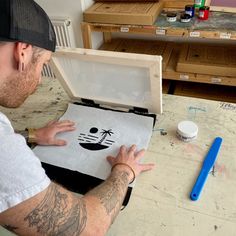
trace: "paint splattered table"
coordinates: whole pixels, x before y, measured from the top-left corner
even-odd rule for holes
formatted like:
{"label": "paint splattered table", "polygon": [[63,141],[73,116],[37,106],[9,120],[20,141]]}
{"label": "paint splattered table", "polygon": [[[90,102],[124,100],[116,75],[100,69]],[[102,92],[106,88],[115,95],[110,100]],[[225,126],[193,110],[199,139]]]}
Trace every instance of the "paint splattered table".
{"label": "paint splattered table", "polygon": [[[108,233],[111,236],[153,236],[157,235],[172,236],[198,235],[235,236],[236,230],[236,127],[236,104],[232,104],[177,96],[164,95],[164,114],[158,117],[149,148],[145,157],[145,162],[156,162],[156,167],[154,171],[145,173],[138,178],[129,203],[126,209],[122,211]],[[28,99],[22,107],[17,109],[10,109],[0,108],[11,120],[16,129],[21,130],[26,127],[39,127],[44,125],[49,121],[59,117],[64,113],[69,99],[57,81],[44,79],[38,91]],[[215,136],[221,136],[224,140],[215,166],[209,177],[199,200],[195,203],[188,198],[205,156]],[[197,140],[190,143],[184,143],[177,139],[175,133],[178,122],[183,120],[192,120],[199,126],[199,134]]]}

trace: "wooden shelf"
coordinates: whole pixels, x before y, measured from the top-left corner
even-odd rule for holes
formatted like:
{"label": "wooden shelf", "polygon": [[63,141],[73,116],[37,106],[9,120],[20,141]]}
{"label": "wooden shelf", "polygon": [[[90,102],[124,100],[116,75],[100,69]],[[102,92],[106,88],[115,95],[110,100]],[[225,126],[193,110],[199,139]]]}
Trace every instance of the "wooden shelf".
{"label": "wooden shelf", "polygon": [[190,97],[200,98],[204,99],[220,101],[225,102],[230,102],[235,103],[236,101],[236,97],[235,90],[233,87],[225,86],[214,85],[198,83],[192,83],[179,81],[175,83],[175,86],[173,94],[176,95]]}
{"label": "wooden shelf", "polygon": [[111,43],[105,43],[99,48],[100,50],[113,51],[122,52],[135,53],[153,55],[160,55],[163,57],[162,64],[162,68],[164,71],[167,67],[172,51],[171,43],[169,43],[161,41],[149,41],[145,40],[125,39],[113,39]]}
{"label": "wooden shelf", "polygon": [[[209,20],[199,20],[196,16],[188,23],[182,23],[178,20],[175,22],[167,22],[166,17],[167,11],[172,11],[169,9],[163,11],[157,18],[154,25],[158,34],[158,30],[163,30],[163,34],[170,36],[180,36],[180,32],[182,32],[182,37],[187,38],[200,38],[215,39],[219,39],[236,40],[236,13],[214,12],[210,12]],[[178,16],[180,16],[180,12],[177,10]]]}
{"label": "wooden shelf", "polygon": [[[236,14],[232,13],[215,12],[211,12],[209,20],[205,21],[200,20],[196,17],[192,19],[190,23],[182,23],[178,21],[171,23],[166,21],[166,11],[163,11],[157,18],[153,25],[123,25],[115,24],[93,23],[83,22],[81,25],[83,34],[84,48],[92,48],[91,32],[105,32],[106,34],[110,34],[116,32],[124,33],[129,34],[140,34],[173,36],[177,37],[188,38],[203,38],[208,39],[231,40],[236,40]],[[111,39],[111,35],[109,38]]]}
{"label": "wooden shelf", "polygon": [[170,56],[170,59],[167,66],[165,71],[163,71],[163,79],[167,79],[183,81],[197,82],[201,83],[216,84],[234,86],[236,86],[236,78],[234,77],[230,77],[213,75],[209,75],[197,73],[179,72],[176,71],[177,64],[178,62],[181,49],[181,44],[175,44],[175,45]]}
{"label": "wooden shelf", "polygon": [[197,73],[178,72],[176,71],[177,65],[179,58],[181,49],[183,46],[183,44],[179,44],[167,42],[152,40],[117,39],[113,39],[110,43],[105,43],[98,49],[103,50],[125,52],[158,55],[162,55],[163,59],[163,79],[194,82],[204,83],[211,84],[218,84],[223,85],[236,86],[236,77],[219,76],[215,75],[209,75]]}
{"label": "wooden shelf", "polygon": [[[82,22],[81,27],[83,35],[84,48],[92,48],[92,43],[91,32],[102,32],[104,37],[104,43],[100,49],[107,50],[120,50],[114,48],[116,44],[119,44],[119,40],[112,40],[112,33],[117,32],[128,34],[151,35],[155,35],[157,40],[161,36],[173,36],[186,39],[194,38],[217,39],[221,42],[225,42],[225,40],[236,42],[236,13],[210,12],[209,20],[205,21],[200,20],[196,17],[192,19],[190,23],[182,23],[179,21],[171,23],[166,21],[166,12],[171,10],[165,8],[157,18],[153,25],[118,24],[94,23]],[[194,73],[176,72],[177,60],[179,58],[180,48],[177,44],[174,47],[170,45],[168,48],[164,42],[163,42],[165,49],[163,53],[159,52],[163,57],[163,78],[166,79],[214,84],[236,86],[236,78],[228,76],[210,75]],[[178,1],[163,1],[165,2],[164,7],[176,6],[177,7],[184,7],[180,6]],[[125,50],[127,51],[141,53],[140,49],[131,51],[127,46]],[[153,41],[147,41],[145,50],[150,47],[149,43],[153,44]],[[149,54],[150,50],[145,53]],[[223,43],[221,47],[224,47]],[[179,11],[175,9],[175,11]]]}

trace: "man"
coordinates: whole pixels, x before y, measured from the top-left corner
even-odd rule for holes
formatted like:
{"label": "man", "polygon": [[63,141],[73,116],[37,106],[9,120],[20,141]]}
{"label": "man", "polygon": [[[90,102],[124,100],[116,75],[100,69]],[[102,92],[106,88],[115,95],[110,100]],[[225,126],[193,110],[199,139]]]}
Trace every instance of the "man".
{"label": "man", "polygon": [[[20,135],[15,133],[7,117],[0,112],[0,225],[20,235],[104,235],[120,210],[124,198],[129,184],[142,172],[153,168],[153,164],[139,164],[139,161],[144,154],[144,150],[136,151],[135,144],[129,148],[122,146],[117,156],[107,158],[112,167],[110,176],[100,185],[81,198],[49,180],[41,166],[40,161],[26,144],[25,139]],[[51,52],[55,50],[55,34],[51,23],[45,12],[32,0],[0,0],[0,105],[12,108],[20,106],[29,95],[34,92],[40,80],[40,76],[43,65],[50,60]],[[65,141],[55,139],[55,135],[59,132],[75,130],[73,122],[64,121],[51,123],[47,127],[37,130],[34,137],[36,143],[44,145],[66,145]]]}

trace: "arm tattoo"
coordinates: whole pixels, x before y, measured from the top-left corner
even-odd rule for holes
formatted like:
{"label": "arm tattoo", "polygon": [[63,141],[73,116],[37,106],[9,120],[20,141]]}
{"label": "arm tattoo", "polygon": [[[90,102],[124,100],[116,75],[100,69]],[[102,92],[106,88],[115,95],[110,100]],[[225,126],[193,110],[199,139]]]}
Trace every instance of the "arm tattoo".
{"label": "arm tattoo", "polygon": [[86,225],[87,217],[86,207],[84,201],[81,199],[73,199],[69,205],[68,194],[60,192],[60,188],[56,185],[52,184],[49,188],[44,198],[40,204],[31,212],[24,218],[24,221],[28,221],[29,227],[35,227],[37,232],[45,235],[49,235],[72,236],[79,235],[84,229]]}
{"label": "arm tattoo", "polygon": [[112,214],[111,215],[111,222],[113,222],[114,218],[115,218],[119,211],[126,193],[128,185],[129,180],[128,179],[129,174],[125,171],[117,171],[116,169],[115,176],[113,175],[105,182],[101,185],[89,192],[88,195],[91,195],[97,197],[105,208],[108,215]]}

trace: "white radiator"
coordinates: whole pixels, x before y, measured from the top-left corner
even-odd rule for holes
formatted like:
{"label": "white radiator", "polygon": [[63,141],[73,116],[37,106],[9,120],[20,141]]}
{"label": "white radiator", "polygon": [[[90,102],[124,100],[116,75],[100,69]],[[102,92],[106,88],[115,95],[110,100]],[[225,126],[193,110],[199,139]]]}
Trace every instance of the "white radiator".
{"label": "white radiator", "polygon": [[[53,24],[56,35],[56,44],[57,46],[70,47],[75,47],[74,33],[73,31],[72,24],[70,19],[61,17],[56,17],[58,18],[51,18],[52,24]],[[42,76],[45,77],[55,78],[55,76],[52,70],[49,65],[46,65],[43,67]]]}

